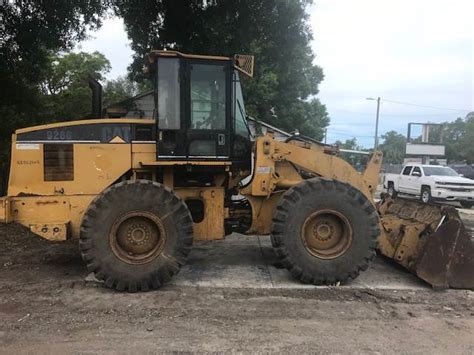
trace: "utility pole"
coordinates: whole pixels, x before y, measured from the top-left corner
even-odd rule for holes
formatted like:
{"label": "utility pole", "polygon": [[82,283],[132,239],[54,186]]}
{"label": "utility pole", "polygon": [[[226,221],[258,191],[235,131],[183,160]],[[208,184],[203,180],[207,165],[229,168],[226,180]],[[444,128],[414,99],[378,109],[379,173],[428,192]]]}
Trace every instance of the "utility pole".
{"label": "utility pole", "polygon": [[380,103],[381,99],[379,96],[377,99],[370,97],[365,99],[370,100],[371,100],[375,101],[376,99],[377,103],[376,117],[375,130],[374,149],[374,150],[378,149],[379,142],[378,131],[379,121]]}
{"label": "utility pole", "polygon": [[376,118],[375,135],[374,150],[377,150],[378,148],[379,139],[378,134],[379,119],[380,105],[380,97],[378,97],[377,100],[377,107]]}
{"label": "utility pole", "polygon": [[325,128],[324,139],[324,144],[327,144],[327,128]]}

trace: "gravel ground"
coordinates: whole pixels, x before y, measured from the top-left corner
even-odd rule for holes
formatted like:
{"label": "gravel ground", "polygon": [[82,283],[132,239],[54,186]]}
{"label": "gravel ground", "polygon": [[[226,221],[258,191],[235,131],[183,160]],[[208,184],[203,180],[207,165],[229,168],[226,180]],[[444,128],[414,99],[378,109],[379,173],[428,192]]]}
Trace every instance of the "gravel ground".
{"label": "gravel ground", "polygon": [[78,253],[77,242],[51,243],[28,235],[24,229],[16,225],[0,226],[0,352],[5,354],[18,353],[50,353],[67,352],[82,353],[177,352],[239,352],[398,353],[474,353],[474,292],[454,290],[435,292],[429,289],[415,290],[386,290],[339,288],[291,289],[269,289],[168,286],[160,291],[136,294],[120,293],[105,289],[90,279]]}

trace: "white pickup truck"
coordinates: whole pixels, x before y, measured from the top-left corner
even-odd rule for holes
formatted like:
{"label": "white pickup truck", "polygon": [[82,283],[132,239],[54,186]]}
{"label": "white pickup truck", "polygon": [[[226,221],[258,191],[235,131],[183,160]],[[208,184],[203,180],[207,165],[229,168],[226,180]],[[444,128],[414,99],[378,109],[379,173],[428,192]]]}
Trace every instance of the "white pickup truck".
{"label": "white pickup truck", "polygon": [[462,177],[452,169],[448,167],[436,165],[406,164],[403,168],[401,174],[387,174],[385,175],[383,184],[389,195],[394,196],[398,194],[406,194],[419,196],[421,201],[425,203],[433,201],[459,201],[464,208],[471,208],[474,204],[474,180]]}

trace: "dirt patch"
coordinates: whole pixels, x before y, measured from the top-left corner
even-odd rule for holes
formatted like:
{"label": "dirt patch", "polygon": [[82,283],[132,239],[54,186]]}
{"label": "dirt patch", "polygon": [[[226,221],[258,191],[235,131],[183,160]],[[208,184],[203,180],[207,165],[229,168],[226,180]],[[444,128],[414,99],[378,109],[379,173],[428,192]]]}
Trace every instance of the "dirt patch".
{"label": "dirt patch", "polygon": [[474,353],[474,293],[469,291],[393,290],[350,289],[341,287],[309,289],[232,289],[189,287],[167,287],[157,292],[135,294],[119,293],[103,288],[97,283],[86,280],[87,272],[80,258],[76,242],[51,243],[29,235],[22,226],[0,226],[0,352],[55,352],[70,351],[87,353],[144,351],[165,352],[231,351],[240,352],[375,352],[392,353],[401,352]]}

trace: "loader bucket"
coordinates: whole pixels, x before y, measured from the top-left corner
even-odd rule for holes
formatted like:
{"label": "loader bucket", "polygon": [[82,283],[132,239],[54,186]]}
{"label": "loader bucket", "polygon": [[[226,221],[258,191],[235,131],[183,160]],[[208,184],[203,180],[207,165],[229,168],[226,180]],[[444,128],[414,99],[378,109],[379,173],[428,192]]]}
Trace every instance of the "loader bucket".
{"label": "loader bucket", "polygon": [[384,255],[394,260],[437,289],[453,288],[466,289],[474,289],[474,240],[466,229],[456,209],[452,207],[436,205],[429,205],[410,200],[394,199],[384,195],[377,207],[381,217],[382,232],[379,241],[379,251]]}

